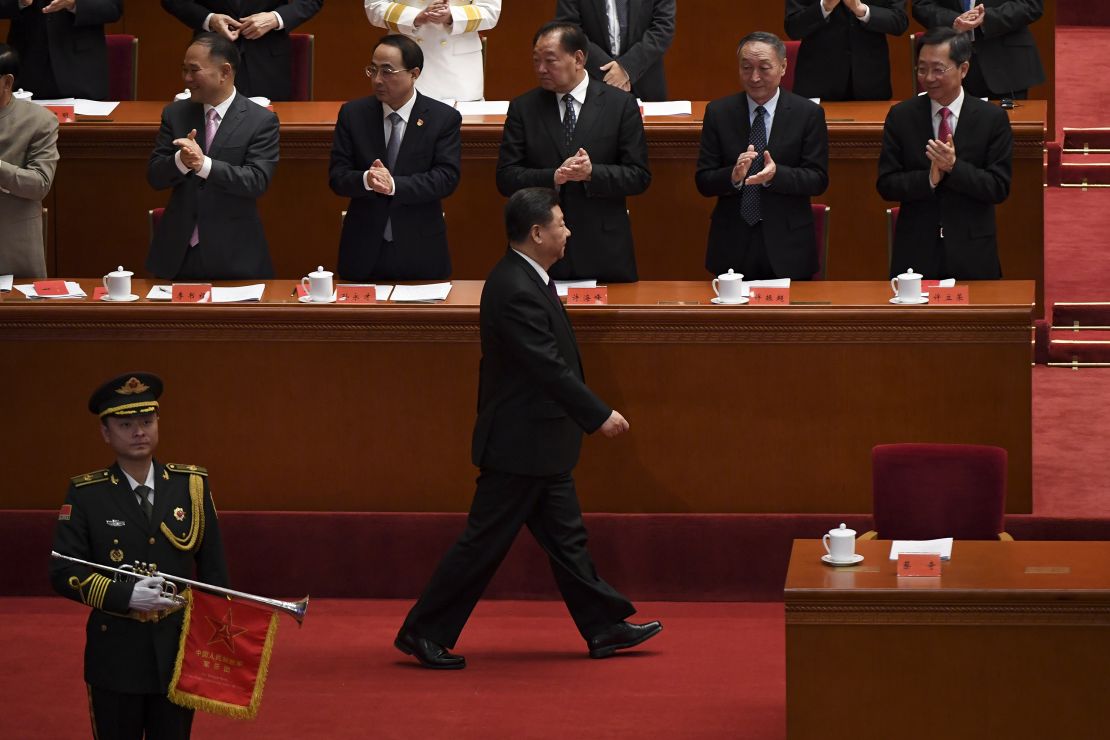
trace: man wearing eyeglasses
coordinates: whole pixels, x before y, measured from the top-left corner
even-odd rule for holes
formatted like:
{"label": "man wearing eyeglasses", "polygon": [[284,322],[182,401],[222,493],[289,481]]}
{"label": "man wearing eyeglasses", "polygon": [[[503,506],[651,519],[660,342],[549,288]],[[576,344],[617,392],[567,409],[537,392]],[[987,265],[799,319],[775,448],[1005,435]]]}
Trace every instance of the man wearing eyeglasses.
{"label": "man wearing eyeglasses", "polygon": [[977,97],[1024,99],[1028,97],[1028,89],[1045,81],[1045,75],[1034,38],[1028,27],[1043,16],[1044,0],[913,0],[912,16],[926,28],[942,26],[967,34],[972,41],[972,56],[964,87],[970,95]]}
{"label": "man wearing eyeglasses", "polygon": [[461,151],[461,117],[455,109],[416,91],[416,83],[421,76],[424,59],[420,46],[406,36],[395,34],[384,36],[375,47],[366,70],[375,94],[346,103],[340,110],[334,136],[329,173],[330,187],[336,194],[350,199],[340,239],[338,271],[345,278],[359,281],[430,280],[449,278],[452,269],[441,200],[452,194],[459,182]]}
{"label": "man wearing eyeglasses", "polygon": [[1012,164],[1012,130],[1006,111],[966,93],[962,85],[970,67],[971,42],[967,35],[951,28],[939,27],[928,30],[918,43],[916,74],[927,94],[894,105],[886,118],[878,171],[877,191],[886,200],[900,202],[901,207],[894,240],[890,271],[891,277],[912,268],[927,278],[969,280],[1002,278],[996,239],[995,206],[1009,196]]}

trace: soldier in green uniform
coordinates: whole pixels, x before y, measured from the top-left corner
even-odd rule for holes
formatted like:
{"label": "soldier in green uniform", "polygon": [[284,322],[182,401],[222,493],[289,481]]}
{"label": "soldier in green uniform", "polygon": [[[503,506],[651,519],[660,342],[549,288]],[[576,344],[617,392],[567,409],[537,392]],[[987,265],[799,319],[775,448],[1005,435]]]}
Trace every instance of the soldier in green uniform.
{"label": "soldier in green uniform", "polygon": [[[53,547],[57,553],[113,567],[146,563],[159,572],[226,587],[228,576],[215,508],[210,494],[206,469],[194,465],[162,464],[153,458],[158,441],[158,402],[163,386],[160,377],[136,371],[110,380],[93,393],[87,406],[100,420],[100,434],[117,458],[109,468],[73,477],[58,518]],[[163,595],[161,577],[143,577],[135,581],[62,560],[53,560],[50,569],[51,584],[61,595],[92,607],[87,623],[84,674],[88,689],[93,736],[100,739],[189,738],[193,712],[169,702],[167,693],[177,655],[183,616],[181,604]]]}

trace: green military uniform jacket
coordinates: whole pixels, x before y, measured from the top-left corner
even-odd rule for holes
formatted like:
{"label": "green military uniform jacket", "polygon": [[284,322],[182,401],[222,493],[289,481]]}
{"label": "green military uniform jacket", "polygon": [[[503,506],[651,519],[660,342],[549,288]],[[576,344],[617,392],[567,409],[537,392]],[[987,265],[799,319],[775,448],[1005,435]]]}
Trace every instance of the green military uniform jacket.
{"label": "green military uniform jacket", "polygon": [[[148,520],[119,465],[73,478],[55,530],[53,549],[61,554],[117,568],[137,561],[158,566],[157,571],[227,587],[228,576],[215,508],[209,490],[206,470],[196,467],[154,462],[155,490],[153,516]],[[86,628],[85,681],[92,686],[127,694],[167,693],[177,654],[183,615],[181,609],[158,620],[140,621],[126,615],[134,584],[89,567],[54,558],[49,569],[52,585],[61,595],[92,607]]]}

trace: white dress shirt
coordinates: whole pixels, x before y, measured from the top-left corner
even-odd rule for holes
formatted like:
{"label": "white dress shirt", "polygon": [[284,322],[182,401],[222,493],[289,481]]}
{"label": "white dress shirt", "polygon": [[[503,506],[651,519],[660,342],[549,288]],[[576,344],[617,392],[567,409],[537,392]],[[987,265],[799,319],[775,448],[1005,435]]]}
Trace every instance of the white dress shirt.
{"label": "white dress shirt", "polygon": [[[150,490],[147,494],[147,500],[153,505],[154,490],[155,484],[153,463],[148,470],[145,480],[142,484],[147,486]],[[121,468],[121,469],[137,501],[141,508],[142,504],[139,500],[139,494],[134,490],[141,484]]]}
{"label": "white dress shirt", "polygon": [[[217,113],[216,127],[213,136],[213,140],[237,93],[234,87],[230,96],[215,107],[204,103],[204,113],[205,127],[207,123],[208,112],[214,108]],[[196,173],[198,177],[205,179],[209,176],[212,165],[212,159],[206,155],[200,170]],[[178,169],[184,176],[191,170],[181,162],[181,151],[175,152],[175,162]],[[212,141],[205,140],[205,150],[211,149]]]}
{"label": "white dress shirt", "polygon": [[[387,145],[392,133],[393,125],[389,118],[391,114],[396,112],[402,120],[397,124],[399,137],[402,143],[415,103],[416,95],[415,89],[407,102],[395,110],[385,103],[382,104],[383,112],[384,138]],[[392,187],[389,195],[394,195],[396,191],[396,184],[392,172],[390,172]],[[364,186],[366,190],[371,190],[368,179],[369,171],[364,172]],[[383,159],[383,164],[388,165]]]}
{"label": "white dress shirt", "polygon": [[534,268],[541,278],[544,284],[546,285],[550,284],[550,277],[545,269],[542,267],[533,259],[519,250],[513,249],[513,251],[524,259]]}

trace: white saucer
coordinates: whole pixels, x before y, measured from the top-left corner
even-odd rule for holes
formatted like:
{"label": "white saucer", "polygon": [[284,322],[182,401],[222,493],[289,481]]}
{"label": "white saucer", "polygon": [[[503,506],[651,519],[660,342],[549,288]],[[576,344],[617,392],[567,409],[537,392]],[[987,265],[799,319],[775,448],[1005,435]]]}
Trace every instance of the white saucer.
{"label": "white saucer", "polygon": [[749,302],[749,297],[742,297],[736,301],[727,301],[723,300],[719,297],[714,297],[710,299],[712,304],[723,305],[741,305],[745,304]]}
{"label": "white saucer", "polygon": [[902,299],[897,297],[893,297],[888,301],[893,304],[906,305],[915,305],[926,304],[929,300],[927,296],[920,296],[922,297],[907,299]]}
{"label": "white saucer", "polygon": [[829,554],[821,556],[822,562],[834,566],[848,566],[855,565],[863,561],[864,557],[862,554],[856,553],[850,559],[845,561],[833,560]]}
{"label": "white saucer", "polygon": [[337,298],[337,292],[333,292],[333,293],[330,299],[323,301],[317,301],[312,299],[309,295],[299,296],[298,301],[302,303],[318,303],[323,304],[336,302]]}
{"label": "white saucer", "polygon": [[100,300],[108,302],[131,302],[139,300],[140,296],[135,294],[129,294],[126,298],[116,299],[111,298],[108,294],[105,294],[100,297]]}

